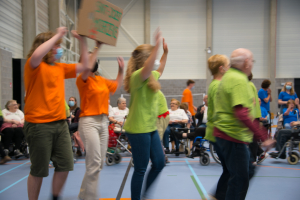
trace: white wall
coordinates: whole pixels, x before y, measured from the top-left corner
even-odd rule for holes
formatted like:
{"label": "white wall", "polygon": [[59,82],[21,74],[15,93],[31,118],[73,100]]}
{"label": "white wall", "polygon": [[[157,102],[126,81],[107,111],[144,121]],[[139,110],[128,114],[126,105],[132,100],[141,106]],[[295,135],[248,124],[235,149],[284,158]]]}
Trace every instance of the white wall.
{"label": "white wall", "polygon": [[218,0],[213,0],[213,40],[212,54],[223,54],[230,56],[232,51],[238,48],[245,48],[249,49],[253,52],[255,61],[256,61],[253,70],[253,74],[254,78],[268,78],[268,67],[269,23],[270,16],[269,0]]}
{"label": "white wall", "polygon": [[5,50],[7,50],[13,53],[12,54],[13,58],[23,58],[23,39],[22,18],[22,11],[21,0],[10,0],[12,1],[4,0],[0,0],[0,48],[8,48]]}
{"label": "white wall", "polygon": [[[162,79],[206,79],[206,55],[204,50],[206,47],[206,0],[151,0],[151,10],[150,8],[151,16],[150,20],[151,28],[151,38],[152,44],[154,39],[152,34],[156,29],[159,26],[165,38],[169,48],[169,53],[165,71],[161,78]],[[162,49],[159,55],[160,57],[162,53]]]}
{"label": "white wall", "polygon": [[300,64],[300,0],[278,0],[277,13],[277,41],[276,43],[277,47],[276,63],[277,61],[276,68],[276,78],[299,78],[300,76],[299,64]]}

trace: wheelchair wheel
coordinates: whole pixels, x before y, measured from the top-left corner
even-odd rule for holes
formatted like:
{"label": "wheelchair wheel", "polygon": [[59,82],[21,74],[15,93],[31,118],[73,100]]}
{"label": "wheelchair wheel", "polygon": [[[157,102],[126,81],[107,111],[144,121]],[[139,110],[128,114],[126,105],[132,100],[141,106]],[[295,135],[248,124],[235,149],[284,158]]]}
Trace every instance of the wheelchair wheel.
{"label": "wheelchair wheel", "polygon": [[200,160],[199,160],[201,165],[204,166],[206,166],[210,164],[210,159],[208,154],[206,153],[205,152],[203,156],[200,156]]}
{"label": "wheelchair wheel", "polygon": [[106,164],[109,166],[113,165],[115,162],[114,156],[112,155],[108,155],[106,158]]}
{"label": "wheelchair wheel", "polygon": [[298,155],[297,155],[294,153],[292,153],[287,159],[289,163],[289,164],[294,165],[295,165],[299,162],[299,158]]}
{"label": "wheelchair wheel", "polygon": [[214,148],[213,144],[211,142],[209,146],[211,154],[214,160],[219,164],[221,164],[221,162],[217,154],[215,149]]}
{"label": "wheelchair wheel", "polygon": [[133,158],[130,162],[132,167],[134,167],[134,163]]}
{"label": "wheelchair wheel", "polygon": [[117,154],[114,155],[114,160],[115,164],[119,164],[121,161],[122,160],[122,156],[121,155],[117,153]]}

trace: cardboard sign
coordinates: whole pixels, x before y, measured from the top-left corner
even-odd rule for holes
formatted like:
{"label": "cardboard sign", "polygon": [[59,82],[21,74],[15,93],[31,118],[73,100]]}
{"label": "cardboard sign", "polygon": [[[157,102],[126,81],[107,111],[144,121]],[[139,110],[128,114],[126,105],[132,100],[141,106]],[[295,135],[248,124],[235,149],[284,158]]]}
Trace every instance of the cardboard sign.
{"label": "cardboard sign", "polygon": [[120,26],[123,13],[122,9],[116,6],[105,0],[81,0],[81,8],[79,9],[78,24],[78,31],[77,29],[78,34],[83,35],[95,40],[105,43],[109,45],[116,46],[116,44],[119,32],[119,26]]}

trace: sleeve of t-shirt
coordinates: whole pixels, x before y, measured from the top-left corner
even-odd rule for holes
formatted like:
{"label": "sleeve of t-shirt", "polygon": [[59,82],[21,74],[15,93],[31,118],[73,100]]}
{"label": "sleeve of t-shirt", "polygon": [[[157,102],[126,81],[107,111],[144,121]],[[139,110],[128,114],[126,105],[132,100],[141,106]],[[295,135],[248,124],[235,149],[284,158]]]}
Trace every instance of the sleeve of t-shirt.
{"label": "sleeve of t-shirt", "polygon": [[185,89],[183,93],[182,96],[183,94],[182,98],[182,102],[184,102],[189,103],[191,100],[191,95],[192,97],[191,93],[186,90]]}
{"label": "sleeve of t-shirt", "polygon": [[258,96],[262,101],[266,98],[269,97],[265,95],[267,94],[262,90],[259,90],[258,95]]}
{"label": "sleeve of t-shirt", "polygon": [[4,119],[7,113],[7,110],[5,109],[3,109],[2,112],[3,117]]}
{"label": "sleeve of t-shirt", "polygon": [[278,100],[282,100],[283,98],[283,92],[280,92],[278,99]]}
{"label": "sleeve of t-shirt", "polygon": [[71,64],[61,63],[59,64],[63,67],[65,75],[65,79],[76,78],[76,65],[78,64]]}
{"label": "sleeve of t-shirt", "polygon": [[113,109],[109,109],[109,117],[113,117],[114,114]]}
{"label": "sleeve of t-shirt", "polygon": [[184,110],[181,109],[180,111],[182,112],[182,120],[188,120],[189,119],[187,115]]}
{"label": "sleeve of t-shirt", "polygon": [[248,84],[244,84],[240,83],[232,87],[230,91],[231,95],[231,106],[232,108],[238,105],[242,105],[243,107],[247,107],[249,103],[249,96],[247,92],[241,92],[244,91],[249,91]]}
{"label": "sleeve of t-shirt", "polygon": [[294,95],[296,100],[298,97],[296,93]]}
{"label": "sleeve of t-shirt", "polygon": [[113,93],[115,92],[118,86],[118,82],[114,80],[105,79],[105,82],[110,92]]}

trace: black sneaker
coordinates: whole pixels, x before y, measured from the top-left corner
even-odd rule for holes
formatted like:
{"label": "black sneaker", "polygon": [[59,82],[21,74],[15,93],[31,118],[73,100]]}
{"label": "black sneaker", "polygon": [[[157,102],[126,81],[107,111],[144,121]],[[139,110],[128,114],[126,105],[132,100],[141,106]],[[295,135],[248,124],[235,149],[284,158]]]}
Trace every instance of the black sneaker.
{"label": "black sneaker", "polygon": [[21,150],[17,149],[15,151],[14,149],[14,154],[16,158],[18,158],[24,155],[19,151]]}
{"label": "black sneaker", "polygon": [[168,150],[167,148],[165,151],[165,154],[169,154],[170,152],[169,148]]}

